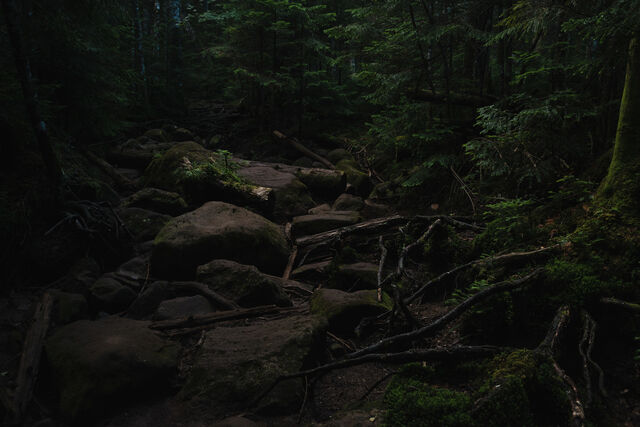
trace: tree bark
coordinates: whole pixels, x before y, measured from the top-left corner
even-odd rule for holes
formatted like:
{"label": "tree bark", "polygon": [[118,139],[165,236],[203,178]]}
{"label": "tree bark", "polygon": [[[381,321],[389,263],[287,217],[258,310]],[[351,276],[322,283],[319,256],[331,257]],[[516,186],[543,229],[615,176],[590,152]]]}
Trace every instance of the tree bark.
{"label": "tree bark", "polygon": [[55,188],[59,189],[62,179],[62,172],[56,155],[53,149],[48,133],[46,124],[40,113],[37,98],[37,93],[34,87],[30,63],[26,50],[20,17],[15,0],[2,0],[2,5],[7,31],[12,49],[18,77],[20,81],[26,108],[27,117],[35,134],[39,150],[44,161],[48,176]]}
{"label": "tree bark", "polygon": [[613,155],[606,178],[603,181],[598,191],[598,198],[603,199],[609,199],[619,207],[626,210],[639,207],[633,190],[638,188],[636,175],[640,167],[640,106],[640,43],[639,36],[635,35],[629,43],[627,67],[624,88],[621,102]]}

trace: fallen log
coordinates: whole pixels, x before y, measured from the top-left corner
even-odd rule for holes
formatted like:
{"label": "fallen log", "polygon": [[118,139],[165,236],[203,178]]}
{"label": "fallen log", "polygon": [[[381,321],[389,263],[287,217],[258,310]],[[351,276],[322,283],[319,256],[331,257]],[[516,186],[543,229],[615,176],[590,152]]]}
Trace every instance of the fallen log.
{"label": "fallen log", "polygon": [[183,328],[192,328],[209,325],[220,322],[231,320],[245,319],[279,312],[283,309],[272,304],[265,306],[261,306],[244,309],[231,310],[202,315],[198,315],[185,318],[165,320],[152,322],[148,327],[155,330],[167,330]]}
{"label": "fallen log", "polygon": [[114,181],[118,188],[122,190],[129,191],[136,191],[137,187],[135,183],[124,176],[117,171],[115,169],[112,165],[107,162],[93,153],[87,150],[82,150],[81,152],[86,158],[100,169]]}
{"label": "fallen log", "polygon": [[319,162],[325,166],[330,169],[336,169],[334,165],[330,161],[319,155],[310,150],[299,142],[296,138],[288,137],[284,134],[274,129],[273,135],[278,139],[286,142],[295,149],[306,156],[310,158]]}
{"label": "fallen log", "polygon": [[614,298],[602,298],[600,301],[602,304],[623,309],[627,311],[635,313],[640,315],[640,304],[628,302]]}
{"label": "fallen log", "polygon": [[49,327],[54,300],[50,293],[45,292],[36,308],[33,321],[25,340],[21,357],[20,364],[16,381],[16,386],[13,403],[13,421],[17,424],[21,424],[26,409],[32,398],[39,371],[40,361],[45,338]]}

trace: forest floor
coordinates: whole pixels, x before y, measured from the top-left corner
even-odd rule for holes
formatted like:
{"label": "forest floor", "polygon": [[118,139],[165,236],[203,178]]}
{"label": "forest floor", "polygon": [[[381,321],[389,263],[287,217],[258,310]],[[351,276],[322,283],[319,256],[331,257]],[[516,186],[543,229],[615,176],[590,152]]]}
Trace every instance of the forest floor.
{"label": "forest floor", "polygon": [[[299,147],[276,139],[277,149],[245,146],[254,159],[233,158],[233,171],[228,167],[230,153],[213,146],[184,128],[153,129],[88,163],[106,174],[120,194],[109,194],[110,204],[81,199],[70,205],[60,221],[48,230],[50,251],[60,251],[61,244],[76,257],[65,275],[48,285],[18,290],[0,299],[0,389],[7,422],[26,425],[179,426],[330,425],[506,425],[516,420],[529,425],[585,424],[589,403],[598,409],[598,425],[640,425],[640,406],[637,365],[595,346],[595,328],[580,327],[581,315],[566,308],[537,308],[530,300],[546,261],[569,249],[557,243],[474,259],[472,243],[486,228],[473,218],[442,214],[429,208],[418,212],[386,201],[368,198],[372,183],[342,147],[311,146],[314,155],[342,167],[335,169],[299,153]],[[615,330],[615,323],[629,321],[624,312],[600,327],[597,337]],[[503,320],[523,308],[530,322],[511,319],[510,330]],[[406,369],[429,379],[415,384]],[[114,249],[104,260],[95,255],[107,247]],[[557,376],[539,380],[551,365]],[[559,350],[567,342],[579,351]],[[554,419],[551,410],[566,411]]]}

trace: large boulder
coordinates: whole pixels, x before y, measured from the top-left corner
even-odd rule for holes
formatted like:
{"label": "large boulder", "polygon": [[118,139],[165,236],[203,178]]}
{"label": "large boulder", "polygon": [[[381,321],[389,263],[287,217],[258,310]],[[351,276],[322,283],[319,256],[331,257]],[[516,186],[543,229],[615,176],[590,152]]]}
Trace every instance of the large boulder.
{"label": "large boulder", "polygon": [[280,306],[291,306],[292,302],[282,287],[285,281],[278,277],[262,274],[255,266],[243,265],[233,261],[225,260],[215,260],[197,268],[197,280],[208,285],[212,289],[229,299],[233,300],[241,306],[246,307],[274,304]]}
{"label": "large boulder", "polygon": [[269,188],[256,186],[246,182],[238,176],[234,170],[234,165],[230,161],[192,141],[177,143],[159,158],[154,159],[145,171],[142,182],[146,186],[181,193],[189,203],[199,204],[212,200],[219,200],[246,205],[265,212],[271,210],[273,203],[273,194]]}
{"label": "large boulder", "polygon": [[214,309],[210,302],[202,296],[198,295],[193,296],[179,297],[161,302],[158,307],[154,315],[154,319],[161,320],[170,319],[183,318],[212,313]]}
{"label": "large boulder", "polygon": [[60,413],[75,424],[82,424],[81,421],[94,421],[107,412],[126,404],[142,395],[148,397],[168,390],[169,384],[177,370],[178,346],[160,338],[147,327],[149,323],[116,317],[111,317],[96,321],[79,321],[63,327],[46,341],[45,352],[59,396]]}
{"label": "large boulder", "polygon": [[338,211],[357,211],[361,210],[364,206],[364,200],[360,197],[345,193],[340,195],[333,204],[332,209]]}
{"label": "large boulder", "polygon": [[377,274],[380,267],[376,264],[364,262],[356,262],[358,263],[340,265],[334,273],[336,287],[345,290],[351,290],[372,289],[377,288]]}
{"label": "large boulder", "polygon": [[[181,394],[183,398],[188,399],[191,408],[213,414],[222,414],[244,409],[281,375],[296,372],[304,368],[314,354],[320,354],[324,339],[326,324],[323,319],[306,315],[289,317],[241,327],[218,327],[206,333],[203,345],[195,358],[193,367]],[[300,378],[282,382],[258,403],[257,411],[276,411],[297,410],[304,395],[304,387]]]}
{"label": "large boulder", "polygon": [[308,187],[312,194],[325,198],[330,199],[334,198],[340,194],[345,190],[347,181],[346,175],[343,171],[318,168],[301,168],[296,173],[297,178]]}
{"label": "large boulder", "polygon": [[364,290],[351,293],[342,291],[335,289],[326,289],[322,288],[315,291],[311,301],[311,312],[316,315],[324,317],[328,322],[330,330],[343,333],[352,333],[354,329],[363,318],[376,315],[392,309],[393,303],[391,299],[388,295],[383,293],[382,303],[377,301],[377,290]]}
{"label": "large boulder", "polygon": [[280,274],[288,261],[289,249],[284,233],[280,227],[259,215],[242,208],[221,202],[208,202],[198,209],[173,219],[160,231],[154,242],[151,260],[151,267],[153,275],[163,278],[192,279],[195,275],[197,267],[215,259],[230,259],[241,263],[254,265],[262,271],[275,274]]}
{"label": "large boulder", "polygon": [[275,219],[280,220],[285,220],[293,216],[300,215],[306,213],[308,209],[314,206],[315,204],[307,188],[294,174],[280,171],[268,166],[251,166],[238,169],[238,174],[249,182],[257,186],[271,188],[274,190],[274,194],[275,200],[272,214]]}
{"label": "large boulder", "polygon": [[336,164],[336,169],[343,171],[346,175],[347,183],[351,185],[357,195],[366,196],[371,192],[372,184],[368,175],[360,170],[354,160],[348,159],[343,159]]}
{"label": "large boulder", "polygon": [[122,200],[121,207],[131,207],[149,210],[160,213],[174,216],[187,212],[187,205],[183,198],[177,193],[154,188],[145,188]]}
{"label": "large boulder", "polygon": [[350,211],[330,211],[330,212],[298,216],[293,219],[292,224],[292,234],[297,237],[305,235],[311,235],[358,223],[360,219],[358,212]]}

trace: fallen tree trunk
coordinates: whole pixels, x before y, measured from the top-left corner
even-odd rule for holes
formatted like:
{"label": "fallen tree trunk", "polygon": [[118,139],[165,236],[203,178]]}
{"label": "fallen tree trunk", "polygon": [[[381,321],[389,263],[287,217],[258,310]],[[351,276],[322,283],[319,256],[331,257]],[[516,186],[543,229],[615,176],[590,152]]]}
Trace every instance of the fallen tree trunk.
{"label": "fallen tree trunk", "polygon": [[20,424],[27,407],[31,400],[39,372],[40,360],[44,343],[49,326],[54,301],[50,293],[46,292],[43,296],[36,309],[33,322],[26,337],[22,352],[20,364],[16,381],[17,385],[15,392],[13,404],[13,420],[16,424]]}
{"label": "fallen tree trunk", "polygon": [[296,138],[288,137],[279,131],[275,130],[272,134],[278,139],[287,142],[291,146],[298,151],[308,157],[319,162],[325,166],[330,169],[336,169],[334,165],[330,161],[319,155],[310,150],[299,142]]}
{"label": "fallen tree trunk", "polygon": [[82,150],[81,152],[85,157],[99,168],[114,181],[117,187],[122,190],[129,191],[136,191],[137,187],[134,182],[130,180],[115,170],[115,168],[110,164],[93,153],[87,150]]}

